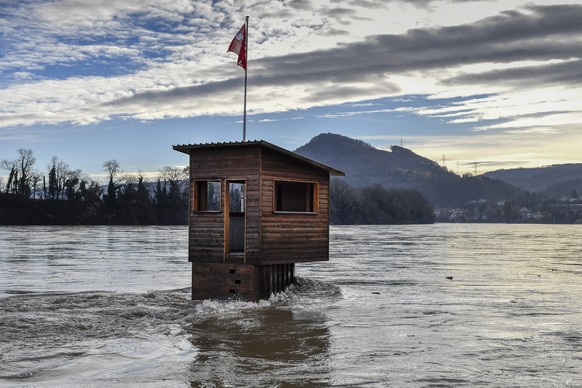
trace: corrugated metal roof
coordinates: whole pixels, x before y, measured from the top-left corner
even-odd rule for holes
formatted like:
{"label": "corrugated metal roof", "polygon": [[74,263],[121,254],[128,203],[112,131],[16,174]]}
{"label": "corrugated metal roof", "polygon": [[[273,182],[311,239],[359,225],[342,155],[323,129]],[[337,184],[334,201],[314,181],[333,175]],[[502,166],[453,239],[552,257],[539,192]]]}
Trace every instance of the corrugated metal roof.
{"label": "corrugated metal roof", "polygon": [[203,143],[199,144],[190,144],[174,145],[172,149],[189,155],[192,150],[203,149],[234,148],[251,147],[255,146],[264,147],[304,162],[314,167],[328,171],[333,176],[345,176],[344,172],[293,152],[263,140],[251,140],[253,141],[237,142]]}

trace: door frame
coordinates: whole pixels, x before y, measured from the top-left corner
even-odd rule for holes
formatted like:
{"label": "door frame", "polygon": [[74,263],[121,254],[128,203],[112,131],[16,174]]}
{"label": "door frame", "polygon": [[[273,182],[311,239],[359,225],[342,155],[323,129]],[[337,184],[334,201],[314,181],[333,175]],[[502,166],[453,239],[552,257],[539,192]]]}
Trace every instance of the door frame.
{"label": "door frame", "polygon": [[[246,248],[247,244],[246,237],[247,220],[246,213],[246,179],[232,178],[227,178],[224,185],[225,189],[224,202],[224,260],[227,261],[227,259],[239,261],[242,258],[243,263],[246,263]],[[243,202],[242,216],[243,220],[243,248],[242,252],[239,251],[231,252],[230,247],[230,220],[231,216],[230,201],[230,183],[243,184],[242,200]]]}

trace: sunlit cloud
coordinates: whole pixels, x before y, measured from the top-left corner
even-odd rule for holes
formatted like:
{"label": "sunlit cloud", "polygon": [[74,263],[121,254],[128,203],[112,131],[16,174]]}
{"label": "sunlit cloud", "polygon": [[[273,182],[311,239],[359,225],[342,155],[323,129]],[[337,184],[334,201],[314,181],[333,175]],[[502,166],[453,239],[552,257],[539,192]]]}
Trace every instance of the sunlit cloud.
{"label": "sunlit cloud", "polygon": [[[148,119],[234,113],[233,105],[238,103],[232,90],[238,74],[229,66],[215,66],[211,69],[186,61],[184,48],[190,47],[191,60],[208,53],[206,46],[225,34],[205,33],[205,48],[198,47],[201,38],[196,31],[207,27],[220,27],[223,19],[214,17],[212,11],[195,26],[184,23],[188,15],[197,15],[203,10],[184,0],[175,4],[145,0],[129,4],[109,1],[99,5],[65,1],[41,4],[26,19],[30,29],[46,26],[60,26],[50,35],[91,34],[93,39],[121,32],[114,44],[51,41],[46,35],[37,58],[26,58],[32,67],[107,58],[128,59],[133,64],[128,74],[98,77],[75,77],[59,80],[42,81],[15,85],[4,89],[0,97],[8,117],[2,117],[2,125],[31,125],[35,123],[71,122],[85,124],[113,117]],[[255,113],[304,109],[314,105],[325,105],[421,92],[427,94],[440,93],[439,81],[449,86],[459,84],[458,93],[464,95],[463,85],[471,81],[473,87],[490,74],[498,75],[543,68],[545,74],[555,74],[555,70],[580,68],[571,57],[582,45],[577,39],[560,40],[563,35],[582,34],[577,15],[582,15],[582,6],[542,7],[530,6],[527,10],[494,16],[469,24],[452,27],[432,27],[409,30],[404,35],[374,35],[341,46],[271,57],[262,49],[271,39],[259,32],[255,75],[251,80]],[[508,87],[505,83],[496,88],[500,98],[491,101],[505,114],[496,114],[486,106],[486,99],[472,105],[474,112],[455,119],[456,123],[493,119],[510,116],[503,92]],[[356,9],[324,7],[320,9],[338,22],[359,13]],[[160,47],[170,42],[170,60],[156,53],[146,52],[149,47]],[[531,101],[517,101],[513,97],[509,103],[516,109],[531,105]],[[138,25],[138,32],[144,34],[136,40],[128,29]],[[522,86],[533,86],[538,80],[521,79]],[[151,20],[162,20],[161,27],[147,27]],[[28,113],[32,105],[45,114],[36,115]],[[210,64],[216,64],[224,54],[211,56]],[[137,43],[124,46],[118,45],[134,38]],[[275,37],[290,35],[283,28]],[[24,39],[21,48],[35,42]],[[32,100],[28,90],[37,89]],[[185,34],[169,33],[177,29]],[[51,90],[60,89],[57,97]],[[140,42],[148,37],[147,45]]]}

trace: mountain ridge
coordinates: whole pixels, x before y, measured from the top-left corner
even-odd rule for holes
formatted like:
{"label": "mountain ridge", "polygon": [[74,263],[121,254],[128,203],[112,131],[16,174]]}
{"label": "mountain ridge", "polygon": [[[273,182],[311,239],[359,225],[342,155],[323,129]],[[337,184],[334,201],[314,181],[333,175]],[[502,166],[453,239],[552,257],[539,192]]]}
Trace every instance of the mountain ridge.
{"label": "mountain ridge", "polygon": [[421,193],[436,207],[454,207],[472,200],[486,199],[491,201],[503,199],[517,193],[518,189],[502,181],[482,176],[467,176],[461,177],[439,165],[435,162],[419,155],[406,148],[397,146],[391,146],[390,151],[380,150],[363,141],[332,133],[324,133],[313,138],[306,144],[296,149],[296,153],[344,171],[346,175],[343,179],[353,187],[362,187],[378,185],[388,189],[401,188],[413,189]]}
{"label": "mountain ridge", "polygon": [[351,184],[357,187],[367,186],[382,182],[377,179],[370,180],[369,176],[362,180],[353,174],[354,169],[361,169],[386,165],[390,165],[390,169],[426,173],[426,172],[456,176],[456,175],[440,167],[436,162],[418,155],[406,148],[392,145],[389,151],[378,149],[363,141],[331,133],[325,133],[315,137],[306,144],[298,148],[294,152],[310,158],[352,174],[348,178]]}
{"label": "mountain ridge", "polygon": [[567,194],[562,191],[567,190],[558,188],[569,182],[572,182],[569,189],[570,191],[574,188],[581,188],[582,174],[582,163],[569,163],[529,168],[518,168],[497,170],[485,173],[484,175],[491,178],[501,180],[511,184],[525,191],[556,193]]}

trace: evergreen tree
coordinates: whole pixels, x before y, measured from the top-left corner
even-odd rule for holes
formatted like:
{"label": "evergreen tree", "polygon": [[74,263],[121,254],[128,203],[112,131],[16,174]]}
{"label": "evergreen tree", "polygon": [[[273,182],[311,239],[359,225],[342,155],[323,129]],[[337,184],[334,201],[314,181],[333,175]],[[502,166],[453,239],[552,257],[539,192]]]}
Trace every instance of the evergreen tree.
{"label": "evergreen tree", "polygon": [[111,206],[112,207],[115,205],[116,201],[116,193],[117,189],[115,184],[114,183],[112,178],[110,178],[109,181],[107,189],[107,194],[105,198],[106,200],[107,205]]}
{"label": "evergreen tree", "polygon": [[10,168],[10,173],[9,175],[7,184],[6,189],[6,193],[12,193],[13,191],[13,186],[12,188],[13,183],[15,180],[16,171],[15,170],[15,166],[12,166],[11,170]]}
{"label": "evergreen tree", "polygon": [[57,199],[58,197],[59,192],[58,183],[56,175],[56,168],[54,165],[50,168],[48,176],[49,183],[48,190],[48,198],[51,199]]}

